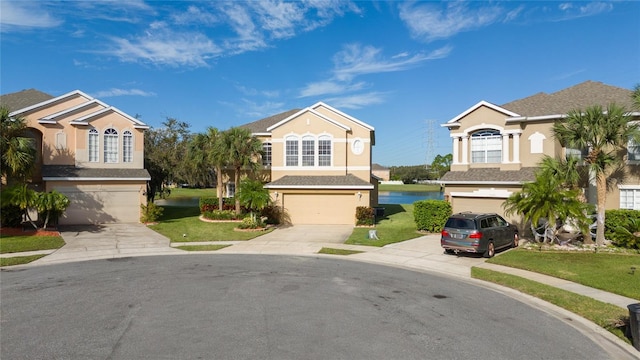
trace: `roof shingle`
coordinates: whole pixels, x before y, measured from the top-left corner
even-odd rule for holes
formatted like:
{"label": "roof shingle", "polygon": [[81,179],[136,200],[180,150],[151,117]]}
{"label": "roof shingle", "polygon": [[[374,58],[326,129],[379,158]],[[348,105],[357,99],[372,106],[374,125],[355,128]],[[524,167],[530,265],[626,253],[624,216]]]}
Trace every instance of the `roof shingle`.
{"label": "roof shingle", "polygon": [[42,176],[45,178],[73,178],[96,179],[141,179],[150,180],[150,175],[146,169],[129,169],[81,168],[70,165],[44,165],[42,168]]}
{"label": "roof shingle", "polygon": [[54,98],[53,96],[40,91],[36,89],[27,89],[21,91],[7,94],[0,96],[0,106],[4,106],[8,108],[10,112],[22,109],[39,103]]}
{"label": "roof shingle", "polygon": [[450,171],[441,177],[441,182],[445,184],[449,183],[464,182],[493,182],[498,183],[507,182],[520,183],[531,182],[535,180],[535,173],[538,168],[534,167],[525,167],[518,170],[502,171],[498,168],[471,168],[465,171]]}
{"label": "roof shingle", "polygon": [[268,128],[296,113],[302,109],[293,109],[269,117],[246,124],[239,126],[241,128],[245,128],[249,130],[253,133],[266,133]]}
{"label": "roof shingle", "polygon": [[338,188],[342,187],[349,188],[359,188],[368,189],[373,188],[372,184],[361,179],[351,174],[349,174],[342,176],[298,176],[286,175],[281,178],[271,182],[266,185],[267,188],[284,187],[294,187],[298,188],[305,187],[320,188],[318,187]]}

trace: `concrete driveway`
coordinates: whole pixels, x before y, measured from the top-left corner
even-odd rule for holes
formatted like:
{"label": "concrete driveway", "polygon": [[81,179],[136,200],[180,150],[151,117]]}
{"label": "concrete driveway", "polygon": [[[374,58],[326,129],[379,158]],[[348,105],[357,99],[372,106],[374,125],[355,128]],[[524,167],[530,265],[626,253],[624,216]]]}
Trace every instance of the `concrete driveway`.
{"label": "concrete driveway", "polygon": [[142,224],[103,224],[96,225],[61,226],[59,230],[66,244],[55,252],[31,263],[35,265],[39,265],[77,261],[133,256],[160,255],[176,255],[184,252],[170,247],[170,239],[148,228]]}

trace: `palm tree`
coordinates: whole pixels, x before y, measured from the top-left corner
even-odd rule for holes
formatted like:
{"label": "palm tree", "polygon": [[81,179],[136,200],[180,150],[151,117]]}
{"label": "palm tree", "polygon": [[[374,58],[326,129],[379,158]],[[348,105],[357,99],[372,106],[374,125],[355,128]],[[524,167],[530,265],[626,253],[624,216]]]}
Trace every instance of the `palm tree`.
{"label": "palm tree", "polygon": [[564,147],[589,150],[584,160],[591,175],[595,177],[597,197],[597,221],[596,242],[599,246],[604,244],[604,228],[607,181],[612,172],[623,159],[619,156],[619,152],[627,147],[629,140],[633,140],[640,144],[640,129],[637,124],[631,123],[631,116],[621,107],[611,103],[604,112],[601,106],[590,106],[585,111],[575,110],[570,111],[564,121],[555,122],[553,128],[554,135]]}
{"label": "palm tree", "polygon": [[[247,129],[234,127],[224,132],[224,142],[227,153],[229,164],[234,170],[234,180],[235,184],[239,184],[241,172],[244,169],[250,172],[254,172],[258,169],[259,165],[257,161],[262,153],[262,144],[260,140],[252,136],[251,132]],[[241,214],[241,205],[238,197],[236,195],[235,205],[237,215]]]}
{"label": "palm tree", "polygon": [[259,181],[246,178],[240,183],[236,197],[240,202],[240,203],[251,211],[251,218],[253,223],[256,223],[255,211],[260,211],[266,207],[271,201],[268,190],[264,188],[262,183]]}
{"label": "palm tree", "polygon": [[36,203],[38,194],[33,190],[28,188],[26,183],[21,183],[2,190],[1,199],[3,204],[17,206],[26,217],[33,227],[37,230],[37,226],[31,218],[29,214],[29,208],[33,207]]}
{"label": "palm tree", "polygon": [[640,84],[636,84],[636,85],[634,88],[632,95],[632,99],[635,109],[640,110]]}
{"label": "palm tree", "polygon": [[189,152],[190,165],[208,172],[210,168],[214,168],[216,173],[217,184],[216,188],[218,201],[218,209],[222,210],[223,206],[223,196],[222,192],[223,182],[223,169],[227,162],[227,153],[223,137],[223,133],[214,127],[208,127],[206,133],[196,134],[190,143],[188,152]]}
{"label": "palm tree", "polygon": [[11,118],[8,108],[4,107],[0,107],[0,151],[1,157],[0,168],[2,172],[2,176],[6,178],[8,183],[10,179],[15,178],[22,180],[26,179],[33,169],[36,157],[36,151],[33,145],[33,139],[26,136],[27,127],[25,118],[19,117]]}
{"label": "palm tree", "polygon": [[70,204],[70,200],[64,195],[54,190],[47,192],[38,192],[34,204],[39,214],[45,213],[45,218],[43,227],[46,229],[50,220],[53,220],[56,224],[59,217]]}

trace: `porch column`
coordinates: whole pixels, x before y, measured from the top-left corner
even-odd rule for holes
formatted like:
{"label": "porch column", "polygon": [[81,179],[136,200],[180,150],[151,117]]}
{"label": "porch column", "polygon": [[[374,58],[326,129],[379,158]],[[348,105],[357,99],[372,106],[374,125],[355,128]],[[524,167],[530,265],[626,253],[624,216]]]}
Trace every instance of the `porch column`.
{"label": "porch column", "polygon": [[521,134],[519,133],[514,133],[513,136],[513,162],[516,163],[520,163],[519,156],[519,141]]}
{"label": "porch column", "polygon": [[462,139],[462,164],[466,165],[469,163],[468,160],[469,147],[468,145],[469,137],[467,136],[463,136]]}
{"label": "porch column", "polygon": [[459,137],[457,136],[452,136],[453,143],[452,154],[452,165],[456,165],[459,164]]}
{"label": "porch column", "polygon": [[502,163],[509,163],[509,134],[502,134]]}

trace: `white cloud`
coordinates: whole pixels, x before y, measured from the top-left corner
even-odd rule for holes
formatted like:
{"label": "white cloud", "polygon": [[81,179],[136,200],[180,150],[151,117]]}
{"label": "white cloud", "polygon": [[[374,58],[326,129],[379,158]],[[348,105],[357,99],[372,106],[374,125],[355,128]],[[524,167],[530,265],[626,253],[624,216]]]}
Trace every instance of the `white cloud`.
{"label": "white cloud", "polygon": [[332,106],[337,108],[352,109],[357,109],[385,102],[385,94],[381,92],[369,92],[371,93],[356,94],[354,95],[329,98],[323,101]]}
{"label": "white cloud", "polygon": [[203,34],[186,32],[182,33],[174,32],[160,22],[154,22],[144,35],[130,40],[116,37],[110,38],[116,47],[105,53],[118,57],[121,61],[130,62],[145,62],[160,65],[179,66],[183,65],[197,67],[208,66],[207,60],[219,55],[223,51]]}
{"label": "white cloud", "polygon": [[238,107],[246,117],[254,119],[261,119],[268,116],[285,111],[285,109],[283,109],[284,103],[278,102],[273,102],[269,101],[261,103],[254,102],[247,99],[242,99],[242,105]]}
{"label": "white cloud", "polygon": [[59,26],[63,21],[53,16],[37,2],[31,1],[22,2],[4,1],[0,1],[0,11],[2,15],[0,18],[0,28],[3,32],[22,29],[39,28],[50,28]]}
{"label": "white cloud", "polygon": [[152,97],[157,95],[153,92],[149,92],[138,89],[124,89],[112,88],[108,90],[102,90],[97,92],[92,95],[97,98],[102,98],[122,96],[135,96]]}
{"label": "white cloud", "polygon": [[405,23],[414,37],[428,41],[439,39],[445,39],[464,31],[467,31],[487,26],[499,20],[504,13],[504,9],[498,6],[488,4],[479,7],[471,9],[469,3],[457,2],[437,3],[427,3],[419,2],[417,3],[402,3],[399,7],[399,16]]}
{"label": "white cloud", "polygon": [[188,7],[186,12],[172,14],[171,16],[173,20],[176,24],[201,24],[210,25],[215,24],[221,21],[216,15],[206,9],[201,8],[194,5]]}

